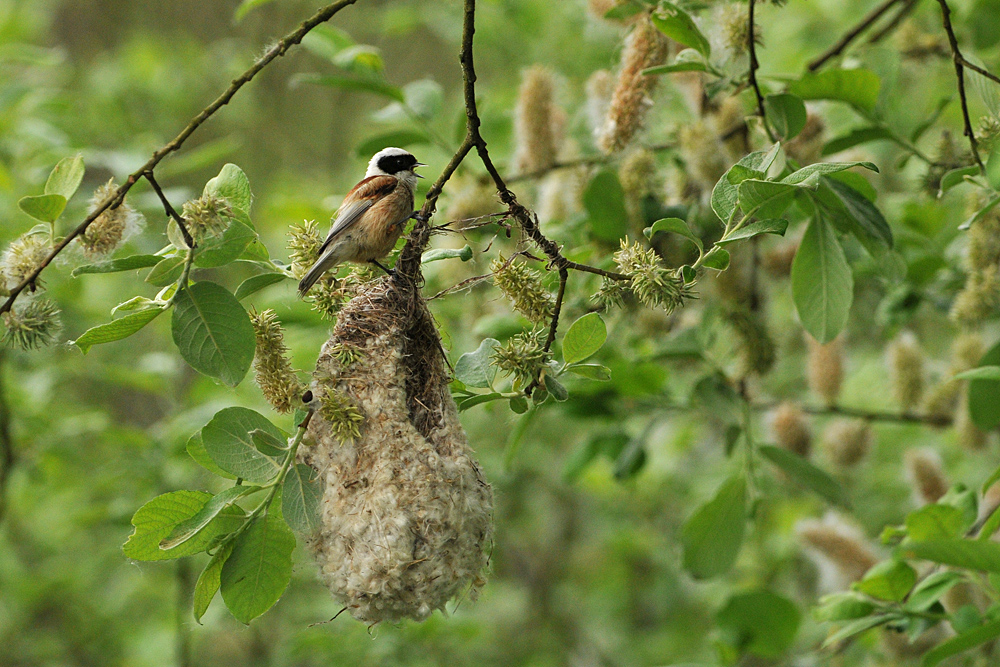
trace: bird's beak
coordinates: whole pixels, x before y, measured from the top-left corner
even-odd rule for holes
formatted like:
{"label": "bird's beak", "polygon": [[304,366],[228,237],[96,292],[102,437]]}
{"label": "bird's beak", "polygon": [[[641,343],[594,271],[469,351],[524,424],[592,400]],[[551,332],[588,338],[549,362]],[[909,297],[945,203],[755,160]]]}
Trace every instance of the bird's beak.
{"label": "bird's beak", "polygon": [[[426,164],[424,163],[416,162],[414,165],[414,169],[417,167],[426,166]],[[414,175],[418,178],[423,178],[425,177],[419,174],[417,174],[414,170]]]}

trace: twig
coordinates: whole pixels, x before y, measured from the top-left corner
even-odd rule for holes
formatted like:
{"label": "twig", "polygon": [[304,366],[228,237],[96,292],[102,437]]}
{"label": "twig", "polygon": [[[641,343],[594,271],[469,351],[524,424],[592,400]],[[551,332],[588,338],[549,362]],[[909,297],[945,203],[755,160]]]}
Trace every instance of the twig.
{"label": "twig", "polygon": [[237,92],[271,62],[286,53],[291,47],[296,45],[315,27],[327,21],[342,9],[357,2],[357,0],[339,0],[322,8],[292,32],[282,38],[241,75],[232,81],[231,85],[214,101],[193,118],[183,130],[170,142],[155,152],[147,162],[129,176],[127,180],[93,210],[84,221],[59,242],[45,259],[19,285],[12,289],[9,296],[0,308],[0,313],[9,312],[20,293],[35,282],[44,269],[105,210],[120,205],[131,188],[147,172],[151,172],[168,155],[179,150],[184,143],[200,126],[233,98]]}
{"label": "twig", "polygon": [[[907,424],[921,424],[938,427],[946,427],[952,425],[953,420],[950,416],[944,415],[901,413],[875,411],[838,406],[801,406],[802,411],[808,414],[840,416],[863,419],[869,421],[902,423]],[[750,405],[755,410],[764,411],[773,409],[777,407],[777,403],[760,403]]]}
{"label": "twig", "polygon": [[764,100],[756,76],[756,72],[759,67],[759,62],[756,55],[756,44],[754,16],[755,14],[755,0],[749,0],[748,19],[748,40],[749,62],[748,79],[750,84],[754,91],[758,108],[758,112],[765,130],[769,138],[773,143],[776,139],[773,133],[767,122],[764,104]]}
{"label": "twig", "polygon": [[973,156],[981,171],[985,169],[979,154],[977,142],[970,118],[964,80],[964,67],[968,66],[981,74],[987,75],[995,81],[1000,82],[999,79],[977,67],[971,67],[962,54],[950,19],[950,9],[946,0],[937,0],[941,8],[943,26],[947,34],[953,57],[959,94],[963,116],[964,128],[964,134],[968,138]]}
{"label": "twig", "polygon": [[911,13],[917,6],[919,0],[907,0],[906,3],[888,23],[869,38],[868,43],[873,44],[877,43],[893,32],[899,26],[903,19]]}
{"label": "twig", "polygon": [[428,301],[436,299],[472,286],[493,277],[494,273],[489,273],[483,275],[473,276],[440,291],[432,296],[427,298]]}
{"label": "twig", "polygon": [[174,220],[178,226],[183,236],[188,248],[195,248],[195,243],[185,224],[183,219],[169,202],[154,176],[152,170],[143,173],[143,176],[150,184],[159,198],[164,208],[166,215]]}
{"label": "twig", "polygon": [[12,470],[16,463],[16,457],[11,429],[11,413],[7,398],[6,387],[3,374],[3,364],[6,360],[6,352],[0,350],[0,522],[4,518],[6,507],[6,497],[7,485]]}
{"label": "twig", "polygon": [[548,353],[551,349],[556,337],[558,323],[563,302],[568,278],[568,271],[565,267],[559,268],[559,277],[560,281],[555,304],[547,338],[543,348],[544,352]]}
{"label": "twig", "polygon": [[[538,179],[554,171],[598,164],[604,164],[609,162],[616,156],[612,155],[590,155],[574,159],[555,163],[551,166],[534,171],[509,176],[506,180],[507,184],[528,180]],[[668,142],[644,147],[647,151],[657,152],[675,149],[679,145],[675,142]]]}
{"label": "twig", "polygon": [[857,24],[842,36],[840,40],[806,66],[809,71],[815,71],[822,67],[826,62],[840,54],[847,46],[872,25],[891,8],[903,0],[887,0],[869,13]]}

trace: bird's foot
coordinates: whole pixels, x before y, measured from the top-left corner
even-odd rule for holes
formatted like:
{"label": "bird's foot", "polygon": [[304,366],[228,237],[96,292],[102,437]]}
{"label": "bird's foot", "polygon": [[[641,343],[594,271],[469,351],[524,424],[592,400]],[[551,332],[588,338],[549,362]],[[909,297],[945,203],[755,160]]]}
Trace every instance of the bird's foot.
{"label": "bird's foot", "polygon": [[422,223],[426,224],[430,219],[419,211],[414,211],[410,217]]}

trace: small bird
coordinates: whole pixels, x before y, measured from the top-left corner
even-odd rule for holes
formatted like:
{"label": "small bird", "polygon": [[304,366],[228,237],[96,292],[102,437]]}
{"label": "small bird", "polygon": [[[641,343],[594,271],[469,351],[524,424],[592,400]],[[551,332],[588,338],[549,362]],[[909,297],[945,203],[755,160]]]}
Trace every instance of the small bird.
{"label": "small bird", "polygon": [[390,147],[377,152],[370,161],[365,177],[348,193],[333,219],[330,231],[320,249],[318,259],[301,280],[298,287],[299,295],[305,295],[317,280],[328,270],[345,261],[361,263],[370,262],[392,275],[392,272],[377,261],[393,249],[408,219],[413,216],[414,192],[417,178],[423,178],[413,170],[422,165],[412,154],[401,148]]}

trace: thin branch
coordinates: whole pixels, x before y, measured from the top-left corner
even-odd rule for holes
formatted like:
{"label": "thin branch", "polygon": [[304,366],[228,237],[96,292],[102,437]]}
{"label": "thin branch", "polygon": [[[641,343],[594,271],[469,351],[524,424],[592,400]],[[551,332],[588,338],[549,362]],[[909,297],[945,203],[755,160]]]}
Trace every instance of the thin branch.
{"label": "thin branch", "polygon": [[[981,171],[985,170],[978,151],[978,146],[969,113],[965,84],[964,67],[969,65],[962,54],[950,18],[950,9],[946,0],[937,0],[941,8],[943,26],[947,34],[953,57],[959,94],[963,116],[964,128],[964,134],[968,138],[973,156]],[[985,71],[980,68],[974,69],[981,74]],[[994,80],[1000,82],[996,77],[989,75]]]}
{"label": "thin branch", "polygon": [[906,3],[889,22],[868,39],[868,43],[873,44],[877,43],[893,32],[910,13],[917,7],[919,0],[906,0]]}
{"label": "thin branch", "polygon": [[548,353],[551,349],[556,337],[559,318],[563,304],[568,277],[568,271],[565,267],[559,268],[559,279],[560,281],[555,304],[547,338],[543,348],[544,352]]}
{"label": "thin branch", "polygon": [[[507,184],[528,180],[533,180],[543,177],[553,171],[607,163],[614,159],[615,155],[605,155],[592,155],[555,163],[549,167],[510,176],[506,179]],[[677,142],[667,142],[644,147],[647,151],[656,152],[677,149]]]}
{"label": "thin branch", "polygon": [[144,173],[143,177],[150,183],[161,202],[164,208],[166,215],[174,220],[178,226],[188,247],[194,249],[195,243],[182,217],[171,204],[165,195],[155,178],[151,170]]}
{"label": "thin branch", "polygon": [[[899,423],[906,424],[920,424],[938,427],[946,427],[952,425],[953,421],[952,417],[945,415],[902,413],[875,411],[838,406],[801,406],[802,411],[808,414],[838,416],[857,418],[870,421]],[[776,408],[778,404],[772,403],[751,404],[754,410],[764,411]]]}
{"label": "thin branch", "polygon": [[107,209],[120,205],[131,188],[147,172],[151,172],[168,155],[179,150],[186,140],[207,120],[230,101],[241,88],[255,77],[264,67],[296,45],[315,27],[327,21],[342,9],[357,2],[357,0],[339,0],[322,8],[292,32],[282,38],[247,70],[233,81],[223,93],[191,120],[188,124],[173,140],[156,151],[147,162],[129,176],[127,180],[93,210],[84,221],[59,242],[37,268],[27,276],[19,285],[12,289],[9,296],[0,308],[0,313],[9,312],[15,301],[22,291],[34,283],[42,272],[54,259],[64,249]]}
{"label": "thin branch", "polygon": [[819,56],[810,62],[807,66],[808,71],[816,71],[827,62],[841,53],[859,36],[895,5],[904,0],[886,0],[874,9],[857,24],[843,35],[840,40]]}
{"label": "thin branch", "polygon": [[759,67],[759,62],[756,55],[756,47],[755,24],[754,20],[755,12],[755,0],[749,0],[748,19],[748,41],[749,61],[748,80],[755,94],[759,115],[765,130],[769,138],[772,142],[777,140],[767,123],[763,97],[756,76],[756,72]]}

